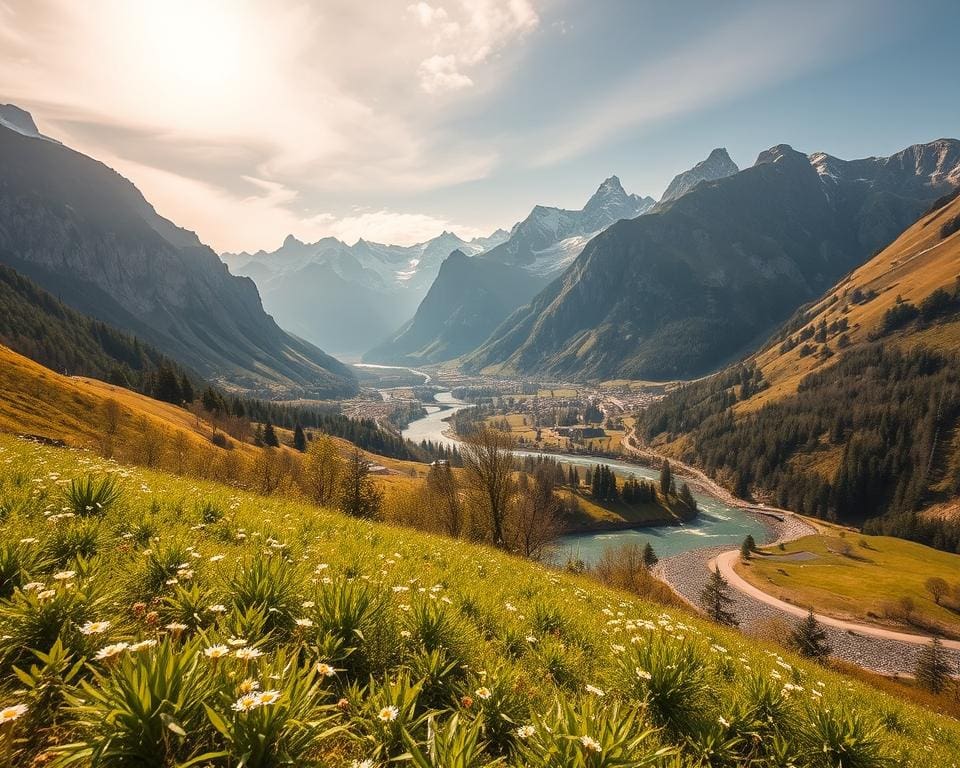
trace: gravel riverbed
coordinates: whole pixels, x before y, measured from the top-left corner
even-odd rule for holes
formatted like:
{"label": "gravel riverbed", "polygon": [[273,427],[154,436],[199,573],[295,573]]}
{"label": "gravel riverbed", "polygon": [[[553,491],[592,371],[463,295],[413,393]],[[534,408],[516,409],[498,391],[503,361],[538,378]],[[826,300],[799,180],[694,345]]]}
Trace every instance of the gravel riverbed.
{"label": "gravel riverbed", "polygon": [[[888,674],[912,675],[922,645],[863,635],[833,627],[824,626],[833,657],[869,669]],[[694,606],[698,606],[699,596],[709,577],[708,563],[730,547],[719,547],[686,552],[661,560],[657,568],[660,576],[677,592]],[[738,619],[742,631],[748,632],[762,630],[763,625],[773,626],[776,621],[792,627],[801,620],[792,615],[731,589],[730,595],[734,602],[731,607]],[[788,515],[781,521],[761,514],[770,531],[768,543],[778,543],[792,540],[814,532],[812,526],[800,519]],[[960,652],[944,649],[956,669],[960,669]]]}

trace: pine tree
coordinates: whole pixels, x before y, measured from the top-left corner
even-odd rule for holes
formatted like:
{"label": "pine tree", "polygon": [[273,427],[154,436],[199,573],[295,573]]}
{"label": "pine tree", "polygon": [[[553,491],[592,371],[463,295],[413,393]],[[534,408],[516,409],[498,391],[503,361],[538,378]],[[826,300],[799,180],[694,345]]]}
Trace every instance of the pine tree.
{"label": "pine tree", "polygon": [[300,423],[296,423],[293,440],[293,445],[296,450],[303,452],[306,450],[307,444],[305,433]]}
{"label": "pine tree", "polygon": [[652,568],[658,563],[658,558],[650,542],[646,542],[644,546],[642,555],[644,564],[648,570]]}
{"label": "pine tree", "polygon": [[918,655],[916,665],[915,675],[918,685],[925,690],[935,694],[941,693],[945,688],[952,672],[951,666],[944,652],[942,643],[938,637],[934,637],[929,644],[924,646]]}
{"label": "pine tree", "polygon": [[826,632],[810,610],[807,617],[792,631],[789,641],[789,645],[805,657],[823,661],[828,657],[832,650],[826,639]]}
{"label": "pine tree", "polygon": [[165,362],[160,365],[157,374],[157,382],[155,392],[156,398],[165,402],[176,404],[180,404],[183,399],[180,383],[171,365]]}
{"label": "pine tree", "polygon": [[700,597],[700,602],[708,616],[718,623],[728,626],[738,626],[738,622],[733,612],[728,609],[733,601],[729,594],[729,587],[728,583],[719,572],[719,568],[715,567],[708,582],[702,591]]}
{"label": "pine tree", "polygon": [[186,374],[181,375],[180,386],[182,401],[189,404],[194,402],[195,396],[194,390],[192,384]]}
{"label": "pine tree", "polygon": [[753,554],[756,549],[756,544],[752,535],[748,534],[744,540],[741,547],[740,553],[743,560],[747,560],[751,559]]}
{"label": "pine tree", "polygon": [[267,421],[264,428],[263,439],[264,444],[269,447],[279,447],[279,441],[275,433],[274,427],[270,421]]}
{"label": "pine tree", "polygon": [[670,494],[672,483],[672,471],[668,460],[664,460],[660,472],[660,494],[666,499]]}
{"label": "pine tree", "polygon": [[688,485],[684,482],[681,486],[679,496],[680,501],[692,511],[697,511],[697,504]]}

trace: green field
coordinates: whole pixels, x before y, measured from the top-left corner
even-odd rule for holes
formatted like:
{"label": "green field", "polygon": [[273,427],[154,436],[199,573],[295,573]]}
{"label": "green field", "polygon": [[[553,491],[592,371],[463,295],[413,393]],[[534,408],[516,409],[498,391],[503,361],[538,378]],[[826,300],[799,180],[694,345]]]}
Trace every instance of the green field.
{"label": "green field", "polygon": [[[767,554],[737,565],[738,572],[761,589],[781,599],[831,615],[863,622],[923,630],[938,628],[945,636],[960,637],[960,592],[946,595],[938,606],[924,585],[931,576],[944,579],[952,589],[960,586],[960,556],[892,537],[869,536],[833,528],[824,528],[823,533],[790,542],[781,549],[776,547],[763,550]],[[912,602],[912,612],[904,610],[903,598]]]}
{"label": "green field", "polygon": [[[212,483],[117,465],[85,452],[50,448],[0,436],[0,707],[0,765],[46,765],[65,756],[81,766],[320,766],[381,765],[410,751],[423,758],[412,765],[451,768],[494,765],[541,767],[752,765],[757,767],[859,765],[947,766],[960,754],[960,724],[698,618],[479,546],[362,521],[287,500],[262,497]],[[114,477],[119,495],[97,506],[72,483]]]}

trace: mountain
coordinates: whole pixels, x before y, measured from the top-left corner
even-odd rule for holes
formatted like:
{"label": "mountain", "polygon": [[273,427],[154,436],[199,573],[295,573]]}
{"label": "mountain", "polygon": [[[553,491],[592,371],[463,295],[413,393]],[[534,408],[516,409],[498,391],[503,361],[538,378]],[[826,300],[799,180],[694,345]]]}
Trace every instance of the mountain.
{"label": "mountain", "polygon": [[398,362],[436,363],[456,357],[477,348],[511,312],[525,304],[574,260],[592,236],[620,219],[638,216],[654,205],[653,199],[626,193],[618,177],[612,176],[603,182],[581,210],[575,211],[537,205],[524,220],[514,225],[507,240],[475,257],[476,263],[469,268],[470,283],[459,283],[468,274],[460,259],[454,268],[440,270],[428,294],[412,319],[385,341],[364,355],[364,361],[385,363]]}
{"label": "mountain", "polygon": [[909,538],[960,553],[960,303],[960,194],[959,190],[937,202],[930,211],[881,252],[836,283],[813,303],[797,312],[762,349],[743,362],[709,378],[681,387],[640,415],[637,428],[647,444],[702,467],[743,496],[750,495],[800,512],[861,525],[871,531]]}
{"label": "mountain", "polygon": [[206,378],[228,388],[241,389],[266,397],[283,395],[326,397],[355,391],[355,379],[347,368],[315,347],[287,334],[264,312],[255,286],[251,280],[233,277],[214,252],[191,233],[160,217],[133,184],[101,163],[61,145],[30,134],[21,114],[16,120],[20,130],[8,128],[11,113],[7,110],[0,131],[0,260],[76,309],[144,340]]}
{"label": "mountain", "polygon": [[687,193],[702,181],[712,181],[730,176],[740,171],[738,166],[731,160],[725,148],[715,148],[706,159],[698,163],[692,168],[675,176],[668,186],[660,200],[661,203],[676,199]]}
{"label": "mountain", "polygon": [[303,243],[291,235],[273,252],[222,254],[233,273],[250,277],[257,283],[265,307],[281,325],[309,341],[342,354],[356,354],[383,340],[396,326],[399,318],[411,317],[436,277],[445,258],[455,249],[473,255],[501,243],[508,233],[499,229],[490,236],[467,241],[450,232],[444,232],[431,240],[411,246],[385,245],[361,239],[351,246],[331,236],[312,243]]}
{"label": "mountain", "polygon": [[629,378],[665,380],[705,375],[756,345],[803,303],[813,299],[838,278],[894,239],[939,196],[960,184],[960,141],[944,139],[907,148],[894,156],[846,162],[821,153],[806,156],[783,144],[761,153],[755,166],[725,178],[701,183],[679,198],[659,204],[642,217],[617,223],[592,239],[565,273],[507,321],[464,363],[469,370],[586,379]]}
{"label": "mountain", "polygon": [[152,346],[72,309],[28,279],[5,265],[0,265],[0,344],[55,371],[112,381],[142,392],[150,392],[154,385],[153,376],[162,365],[176,370],[176,364]]}
{"label": "mountain", "polygon": [[380,347],[364,356],[364,360],[412,363],[437,362],[454,358],[482,342],[489,332],[490,318],[504,317],[536,291],[539,281],[523,269],[476,257],[471,258],[457,249],[444,261],[436,280],[413,317]]}

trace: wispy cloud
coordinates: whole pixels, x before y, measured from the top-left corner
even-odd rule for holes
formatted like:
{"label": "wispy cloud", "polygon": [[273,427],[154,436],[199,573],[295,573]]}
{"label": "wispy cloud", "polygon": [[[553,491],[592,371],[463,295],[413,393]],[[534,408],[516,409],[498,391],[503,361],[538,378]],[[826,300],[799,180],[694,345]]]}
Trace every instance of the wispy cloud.
{"label": "wispy cloud", "polygon": [[[219,249],[260,247],[282,235],[272,229],[288,219],[292,226],[321,210],[459,184],[487,176],[500,160],[495,150],[443,126],[460,93],[482,83],[487,90],[505,75],[494,58],[536,25],[537,14],[527,0],[449,0],[431,5],[404,0],[370,3],[336,0],[320,3],[265,4],[248,0],[170,0],[154,4],[107,0],[81,5],[68,0],[0,0],[0,97],[32,110],[44,131],[107,162],[134,180],[165,215],[174,215]],[[240,244],[256,228],[236,222],[243,210],[262,216],[259,236]],[[269,194],[249,180],[264,180],[285,194]],[[184,211],[180,201],[188,197],[194,205]],[[237,205],[234,215],[225,215],[229,202]]]}
{"label": "wispy cloud", "polygon": [[642,62],[638,68],[621,79],[614,80],[600,97],[577,108],[572,119],[555,124],[548,140],[538,139],[543,149],[530,154],[532,166],[549,166],[571,159],[629,131],[641,131],[666,119],[696,112],[776,84],[834,61],[852,46],[856,33],[853,25],[861,22],[862,1],[853,0],[847,3],[808,2],[789,5],[773,2],[748,9],[720,28],[712,28],[661,59]]}

